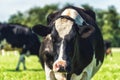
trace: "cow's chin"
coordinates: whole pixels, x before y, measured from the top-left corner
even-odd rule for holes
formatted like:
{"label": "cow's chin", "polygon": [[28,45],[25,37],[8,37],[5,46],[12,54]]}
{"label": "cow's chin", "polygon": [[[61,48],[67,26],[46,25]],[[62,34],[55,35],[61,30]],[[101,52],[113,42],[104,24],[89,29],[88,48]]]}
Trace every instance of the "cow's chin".
{"label": "cow's chin", "polygon": [[67,74],[64,72],[65,73],[59,72],[55,72],[54,74],[56,79],[59,80],[67,80],[67,76],[66,78]]}

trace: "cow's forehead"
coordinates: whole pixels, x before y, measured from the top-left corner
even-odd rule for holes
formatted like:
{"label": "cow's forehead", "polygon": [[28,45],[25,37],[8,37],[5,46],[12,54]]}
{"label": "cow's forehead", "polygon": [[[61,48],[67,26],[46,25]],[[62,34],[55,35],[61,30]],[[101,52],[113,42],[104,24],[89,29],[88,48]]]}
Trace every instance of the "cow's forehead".
{"label": "cow's forehead", "polygon": [[[69,34],[69,33],[71,30],[74,23],[74,22],[68,19],[64,18],[60,18],[56,20],[55,23],[55,27],[60,37],[63,38],[65,37],[65,35]],[[81,24],[85,21],[83,19],[76,10],[69,8],[67,9],[65,9],[61,14],[61,16],[67,16],[73,19],[74,20],[76,24],[81,25],[83,25]]]}
{"label": "cow's forehead", "polygon": [[64,18],[60,18],[56,20],[55,23],[55,27],[60,37],[63,38],[65,37],[65,35],[69,34],[70,30],[71,31],[73,24],[73,22]]}
{"label": "cow's forehead", "polygon": [[68,16],[74,19],[76,19],[76,18],[79,14],[76,10],[69,8],[67,9],[66,9],[60,14],[63,15]]}
{"label": "cow's forehead", "polygon": [[75,9],[67,8],[69,9],[65,9],[62,13],[61,15],[65,16],[63,15],[68,16],[75,20],[75,23],[79,25],[83,25],[81,24],[86,20],[83,19],[81,15],[79,15],[79,14]]}
{"label": "cow's forehead", "polygon": [[[65,35],[69,34],[69,33],[71,30],[74,22],[72,22],[72,21],[65,18],[60,18],[56,20],[55,23],[55,27],[58,33],[61,38],[64,38]],[[60,14],[63,16],[68,16],[72,18],[73,19],[75,19],[78,14],[75,10],[71,9],[66,9]]]}

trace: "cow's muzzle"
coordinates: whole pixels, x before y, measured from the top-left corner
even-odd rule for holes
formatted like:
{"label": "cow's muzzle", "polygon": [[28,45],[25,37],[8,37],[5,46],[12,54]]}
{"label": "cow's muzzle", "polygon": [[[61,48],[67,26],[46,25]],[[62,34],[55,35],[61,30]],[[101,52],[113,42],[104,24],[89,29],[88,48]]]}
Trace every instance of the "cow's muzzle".
{"label": "cow's muzzle", "polygon": [[56,61],[53,65],[53,71],[56,72],[66,72],[66,67],[67,65],[65,60],[60,60]]}

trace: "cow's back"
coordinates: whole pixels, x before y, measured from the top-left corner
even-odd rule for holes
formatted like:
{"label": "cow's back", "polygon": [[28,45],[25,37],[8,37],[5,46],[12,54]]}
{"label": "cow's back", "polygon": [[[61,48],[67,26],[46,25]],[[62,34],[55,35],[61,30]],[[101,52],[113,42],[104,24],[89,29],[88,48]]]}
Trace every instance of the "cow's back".
{"label": "cow's back", "polygon": [[2,30],[2,34],[3,32],[2,36],[3,35],[5,40],[14,48],[21,48],[26,52],[28,49],[31,53],[32,54],[37,54],[38,56],[39,51],[40,43],[39,39],[35,33],[29,28],[28,28],[25,26],[17,24],[1,24],[1,27],[5,28],[3,29]]}

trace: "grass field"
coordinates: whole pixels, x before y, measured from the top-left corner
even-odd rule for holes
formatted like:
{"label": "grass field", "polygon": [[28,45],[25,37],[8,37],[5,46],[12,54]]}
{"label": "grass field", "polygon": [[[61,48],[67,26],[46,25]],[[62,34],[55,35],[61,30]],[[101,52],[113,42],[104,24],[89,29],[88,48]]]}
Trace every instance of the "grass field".
{"label": "grass field", "polygon": [[[38,58],[35,56],[26,57],[26,62],[27,70],[24,71],[22,68],[22,66],[21,64],[20,71],[15,71],[15,69],[18,59],[19,56],[17,56],[10,54],[12,55],[6,56],[8,55],[2,56],[0,54],[0,80],[45,80],[45,77],[44,72],[41,67],[41,66],[38,61]],[[101,68],[98,72],[92,79],[93,80],[120,80],[120,52],[116,51],[118,52],[113,52],[113,57],[107,56],[109,57],[105,58],[104,64],[103,64]]]}

